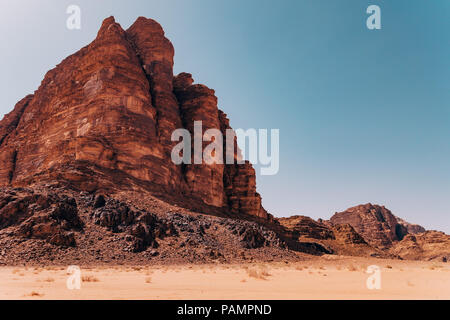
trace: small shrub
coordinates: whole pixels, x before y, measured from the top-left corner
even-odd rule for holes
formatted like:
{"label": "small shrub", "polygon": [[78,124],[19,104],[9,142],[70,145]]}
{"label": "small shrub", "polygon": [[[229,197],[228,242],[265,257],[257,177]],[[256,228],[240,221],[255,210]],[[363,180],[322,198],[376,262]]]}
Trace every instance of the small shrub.
{"label": "small shrub", "polygon": [[85,282],[99,282],[99,279],[93,276],[89,275],[87,276],[82,276],[82,281]]}
{"label": "small shrub", "polygon": [[34,297],[40,297],[44,295],[38,292],[33,291],[28,295]]}
{"label": "small shrub", "polygon": [[352,264],[348,266],[348,270],[354,272],[352,271],[357,271],[358,269]]}

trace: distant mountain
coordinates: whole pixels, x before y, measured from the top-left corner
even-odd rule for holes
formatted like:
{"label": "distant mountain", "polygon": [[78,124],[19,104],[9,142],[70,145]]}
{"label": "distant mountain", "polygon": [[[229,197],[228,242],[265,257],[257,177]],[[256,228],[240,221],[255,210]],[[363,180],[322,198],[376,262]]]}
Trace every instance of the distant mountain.
{"label": "distant mountain", "polygon": [[385,248],[391,247],[394,242],[402,240],[412,230],[426,230],[419,226],[414,226],[398,218],[392,214],[392,212],[383,206],[375,205],[368,203],[350,208],[342,212],[335,213],[330,219],[330,222],[335,225],[348,223],[371,244],[378,247]]}
{"label": "distant mountain", "polygon": [[403,259],[418,260],[433,260],[445,262],[450,261],[450,236],[438,231],[427,231],[419,234],[409,234],[401,241],[394,244],[390,252],[403,258]]}
{"label": "distant mountain", "polygon": [[321,220],[317,221],[309,217],[297,215],[285,218],[277,218],[280,224],[290,231],[295,240],[305,245],[315,246],[319,248],[324,248],[324,253],[330,253],[343,255],[364,256],[384,257],[386,258],[391,257],[390,254],[384,252],[366,242],[364,238],[359,234],[355,230],[349,223],[333,225],[326,221]]}

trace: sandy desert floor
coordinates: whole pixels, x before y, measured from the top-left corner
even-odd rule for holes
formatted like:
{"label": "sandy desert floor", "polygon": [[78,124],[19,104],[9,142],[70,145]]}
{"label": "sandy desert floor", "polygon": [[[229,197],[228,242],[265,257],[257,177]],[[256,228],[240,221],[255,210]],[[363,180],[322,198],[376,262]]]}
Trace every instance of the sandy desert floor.
{"label": "sandy desert floor", "polygon": [[[450,299],[450,264],[444,263],[389,260],[328,256],[295,263],[260,263],[240,265],[198,265],[137,267],[125,266],[103,267],[80,267],[82,281],[80,289],[69,290],[66,283],[68,278],[67,267],[0,267],[0,299]],[[366,273],[367,267],[371,265],[379,266],[381,273],[381,289],[368,290],[366,282],[371,275]]]}

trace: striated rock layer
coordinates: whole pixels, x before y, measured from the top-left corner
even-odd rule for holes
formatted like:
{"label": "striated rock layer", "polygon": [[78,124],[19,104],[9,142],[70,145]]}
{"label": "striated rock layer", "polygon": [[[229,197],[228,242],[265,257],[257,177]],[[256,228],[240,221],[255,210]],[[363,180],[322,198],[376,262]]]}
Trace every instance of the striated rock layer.
{"label": "striated rock layer", "polygon": [[427,231],[417,234],[409,234],[401,241],[397,243],[392,247],[391,252],[399,256],[404,259],[415,260],[432,260],[446,262],[450,261],[450,236],[438,231]]}
{"label": "striated rock layer", "polygon": [[[235,214],[247,214],[266,219],[272,218],[261,205],[261,197],[256,191],[255,172],[251,164],[175,165],[171,160],[171,151],[176,142],[171,142],[171,134],[175,129],[185,128],[193,134],[193,123],[197,120],[203,120],[203,131],[212,128],[224,131],[230,127],[225,114],[218,109],[214,91],[203,85],[194,84],[191,75],[186,73],[173,77],[174,48],[157,21],[141,17],[126,31],[111,17],[104,21],[95,40],[90,44],[64,60],[55,68],[47,73],[38,90],[20,101],[11,112],[0,123],[0,186],[17,187],[53,182],[82,191],[112,192],[127,189],[160,194],[169,199],[181,199],[181,203],[217,209]],[[235,158],[239,152],[236,147]]]}
{"label": "striated rock layer", "polygon": [[382,251],[378,248],[367,243],[360,234],[358,234],[350,224],[340,224],[332,225],[321,220],[317,221],[309,217],[296,215],[286,218],[277,218],[280,224],[290,232],[299,245],[314,247],[316,251],[327,254],[351,255],[356,256],[366,256],[392,258],[391,254]]}
{"label": "striated rock layer", "polygon": [[330,218],[330,223],[334,225],[341,224],[350,224],[359,234],[363,236],[365,240],[371,244],[380,248],[390,248],[395,243],[402,240],[406,235],[426,231],[422,226],[411,224],[393,215],[392,212],[383,206],[373,205],[371,203],[350,208],[342,212],[336,213]]}

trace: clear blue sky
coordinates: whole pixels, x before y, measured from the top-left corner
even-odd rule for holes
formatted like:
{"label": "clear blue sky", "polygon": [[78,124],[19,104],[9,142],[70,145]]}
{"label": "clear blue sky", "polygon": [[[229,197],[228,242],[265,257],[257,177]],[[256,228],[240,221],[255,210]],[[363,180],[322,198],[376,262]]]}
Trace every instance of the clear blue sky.
{"label": "clear blue sky", "polygon": [[[176,49],[175,72],[191,72],[198,83],[203,83],[216,90],[220,107],[229,115],[233,128],[279,128],[281,143],[280,171],[278,175],[258,177],[258,189],[262,195],[264,206],[278,217],[297,214],[328,218],[335,212],[358,204],[370,202],[384,205],[401,217],[429,228],[450,231],[450,0],[419,1],[403,0],[390,1],[370,0],[280,0],[222,0],[147,0],[143,1],[43,0],[39,1],[1,0],[0,25],[2,71],[0,75],[0,115],[9,112],[17,101],[37,88],[45,73],[67,56],[93,40],[103,18],[113,14],[125,29],[140,15],[153,18],[161,23]],[[78,4],[82,10],[82,30],[70,31],[65,28],[66,9],[69,4]],[[366,8],[371,4],[380,5],[382,13],[382,30],[370,31],[366,28]]]}

